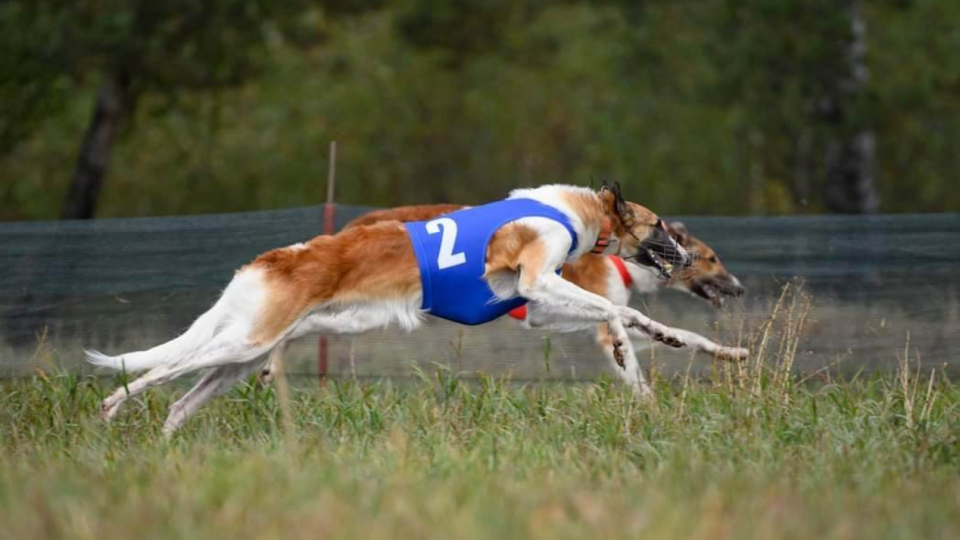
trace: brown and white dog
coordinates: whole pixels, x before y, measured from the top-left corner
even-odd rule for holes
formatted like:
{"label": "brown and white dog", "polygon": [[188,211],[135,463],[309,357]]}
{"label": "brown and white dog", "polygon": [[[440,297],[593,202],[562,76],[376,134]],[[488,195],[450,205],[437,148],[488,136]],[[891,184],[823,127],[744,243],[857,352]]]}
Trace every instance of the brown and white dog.
{"label": "brown and white dog", "polygon": [[[354,334],[393,324],[409,330],[418,327],[423,320],[421,278],[416,256],[406,229],[396,221],[352,228],[331,236],[319,236],[306,243],[269,251],[239,270],[214,306],[199,317],[183,335],[151,349],[113,357],[87,350],[87,360],[95,365],[134,372],[148,370],[146,374],[113,392],[101,405],[101,417],[111,419],[127,399],[185,374],[206,370],[200,382],[172,406],[164,426],[165,434],[173,433],[206,402],[229,389],[237,381],[258,370],[269,352],[284,341],[309,333]],[[500,227],[487,244],[483,278],[498,298],[522,297],[529,300],[528,324],[539,325],[541,312],[549,315],[542,319],[567,324],[607,324],[618,364],[633,350],[625,328],[635,328],[654,339],[676,347],[684,344],[679,334],[634,309],[617,305],[558,276],[553,270],[593,250],[603,229],[610,228],[608,251],[631,257],[643,254],[688,265],[687,252],[666,234],[666,228],[656,214],[623,198],[617,185],[598,191],[564,184],[512,191],[510,198],[530,199],[554,208],[567,217],[577,239],[559,222],[537,218],[522,218]]]}
{"label": "brown and white dog", "polygon": [[[744,290],[738,279],[727,271],[714,250],[702,241],[690,235],[684,223],[674,222],[667,227],[670,234],[692,257],[691,266],[678,270],[664,280],[664,268],[625,261],[616,255],[586,253],[578,259],[563,266],[562,277],[583,289],[604,297],[618,305],[627,306],[633,292],[648,294],[671,288],[691,294],[709,302],[716,307],[722,307],[724,296],[741,296]],[[461,205],[439,204],[408,206],[374,211],[357,218],[346,225],[344,230],[360,226],[368,226],[387,221],[426,221],[467,207]],[[613,340],[605,324],[595,325],[597,344],[602,348],[614,371],[626,384],[642,395],[651,394],[633,351],[625,351],[622,365],[618,364],[614,353]],[[671,328],[692,349],[721,360],[740,361],[749,357],[745,348],[722,346],[699,334],[677,328]],[[553,321],[551,326],[556,330],[573,331],[591,328],[574,322]],[[513,318],[524,321],[528,318],[525,305],[509,313]],[[268,361],[260,375],[265,383],[272,378],[273,363]],[[632,328],[627,330],[633,338],[648,339],[646,335]]]}

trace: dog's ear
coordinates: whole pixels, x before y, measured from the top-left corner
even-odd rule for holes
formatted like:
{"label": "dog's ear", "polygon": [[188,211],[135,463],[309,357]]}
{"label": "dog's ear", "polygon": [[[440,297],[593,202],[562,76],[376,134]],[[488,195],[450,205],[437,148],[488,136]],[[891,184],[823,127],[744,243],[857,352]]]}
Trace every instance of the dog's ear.
{"label": "dog's ear", "polygon": [[668,225],[670,235],[676,242],[682,246],[687,246],[690,237],[687,229],[684,223],[676,221]]}
{"label": "dog's ear", "polygon": [[621,186],[618,181],[614,181],[613,185],[609,185],[604,181],[600,191],[600,194],[609,193],[613,200],[612,210],[622,219],[631,215],[630,209],[622,194]]}

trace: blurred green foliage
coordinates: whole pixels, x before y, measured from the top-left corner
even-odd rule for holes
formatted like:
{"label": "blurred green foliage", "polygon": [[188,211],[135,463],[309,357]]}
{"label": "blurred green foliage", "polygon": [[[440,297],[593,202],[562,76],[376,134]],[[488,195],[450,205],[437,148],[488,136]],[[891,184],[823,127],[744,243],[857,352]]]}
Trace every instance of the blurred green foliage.
{"label": "blurred green foliage", "polygon": [[[882,212],[960,211],[960,61],[960,4],[952,0],[863,1],[870,83],[843,125],[828,125],[811,112],[826,81],[834,80],[847,27],[828,0],[665,1],[584,3],[580,2],[403,0],[341,4],[303,0],[279,8],[268,2],[230,0],[157,3],[113,1],[103,3],[5,2],[0,9],[0,220],[51,219],[59,215],[101,75],[116,58],[131,58],[142,75],[136,110],[114,150],[98,217],[241,211],[315,204],[323,200],[329,140],[338,140],[338,202],[387,205],[449,201],[475,203],[501,198],[510,188],[553,182],[589,184],[592,179],[619,179],[631,197],[664,214],[814,213],[824,211],[822,176],[816,157],[822,133],[864,125],[874,130]],[[130,27],[129,11],[151,5],[165,26],[145,30]]]}

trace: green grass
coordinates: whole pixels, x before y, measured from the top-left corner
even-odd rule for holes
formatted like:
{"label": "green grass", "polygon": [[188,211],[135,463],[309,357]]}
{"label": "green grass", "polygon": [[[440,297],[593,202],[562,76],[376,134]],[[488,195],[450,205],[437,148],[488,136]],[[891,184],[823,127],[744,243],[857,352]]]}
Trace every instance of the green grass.
{"label": "green grass", "polygon": [[656,403],[639,403],[616,383],[518,385],[488,377],[470,385],[444,374],[409,385],[344,381],[292,392],[292,429],[285,431],[274,389],[246,385],[209,406],[168,444],[159,434],[166,408],[178,392],[154,392],[130,402],[115,423],[103,426],[97,419],[98,402],[107,388],[94,379],[63,373],[6,383],[0,390],[0,538],[150,539],[155,538],[469,538],[838,538],[960,539],[960,389],[940,375],[920,377],[903,366],[900,373],[838,383],[796,384],[796,378],[749,366],[718,372],[710,381],[657,380]]}

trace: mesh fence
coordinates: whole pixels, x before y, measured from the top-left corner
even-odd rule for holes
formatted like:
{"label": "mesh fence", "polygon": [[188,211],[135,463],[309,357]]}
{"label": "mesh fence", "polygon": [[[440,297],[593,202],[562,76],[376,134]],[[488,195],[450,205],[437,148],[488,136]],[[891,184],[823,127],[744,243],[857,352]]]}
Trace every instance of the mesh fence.
{"label": "mesh fence", "polygon": [[[634,297],[636,306],[663,323],[687,328],[726,343],[745,342],[762,328],[784,284],[800,280],[815,305],[800,338],[796,367],[807,372],[839,362],[842,369],[886,369],[895,363],[910,335],[911,358],[929,366],[952,365],[960,348],[960,215],[919,215],[915,216],[747,218],[683,218],[691,233],[710,244],[748,289],[747,295],[718,311],[700,300],[676,291]],[[322,229],[322,206],[289,210],[193,217],[113,219],[85,222],[43,222],[0,224],[0,375],[23,375],[46,363],[82,369],[81,347],[94,348],[113,354],[152,347],[177,335],[212,303],[238,267],[265,250],[309,239]],[[610,370],[589,333],[559,334],[526,331],[509,318],[474,328],[433,320],[411,335],[390,329],[361,336],[330,336],[328,374],[384,377],[409,376],[416,366],[429,371],[440,365],[466,375],[478,372],[522,378],[592,378]],[[643,363],[655,362],[664,370],[707,369],[710,361],[660,347],[640,351]],[[314,336],[291,345],[287,357],[291,374],[317,376],[318,342]],[[337,205],[335,222],[337,229],[369,209]]]}

